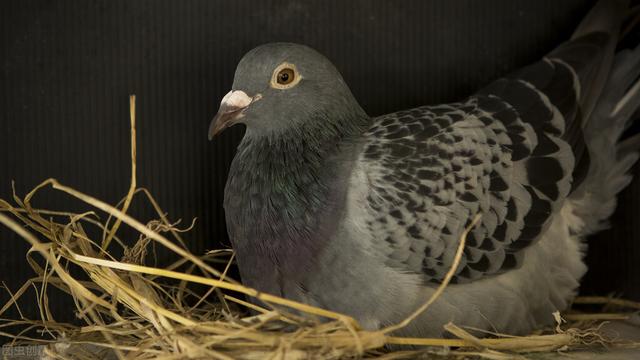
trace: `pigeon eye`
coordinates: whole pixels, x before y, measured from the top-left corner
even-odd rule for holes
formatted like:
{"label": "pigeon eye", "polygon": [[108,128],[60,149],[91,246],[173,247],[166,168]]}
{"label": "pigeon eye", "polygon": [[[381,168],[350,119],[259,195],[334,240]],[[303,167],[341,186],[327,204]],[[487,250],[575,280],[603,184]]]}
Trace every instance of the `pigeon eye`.
{"label": "pigeon eye", "polygon": [[300,81],[301,77],[296,68],[295,65],[286,62],[279,65],[274,71],[271,81],[271,87],[278,89],[287,89],[295,86]]}
{"label": "pigeon eye", "polygon": [[280,71],[277,76],[277,80],[278,84],[285,85],[291,83],[294,79],[295,74],[294,73],[292,69],[286,68],[281,70]]}

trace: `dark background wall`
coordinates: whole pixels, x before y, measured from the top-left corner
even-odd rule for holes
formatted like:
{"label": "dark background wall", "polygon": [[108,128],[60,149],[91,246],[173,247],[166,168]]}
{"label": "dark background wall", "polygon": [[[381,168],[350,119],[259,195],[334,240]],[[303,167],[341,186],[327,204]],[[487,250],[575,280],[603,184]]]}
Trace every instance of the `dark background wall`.
{"label": "dark background wall", "polygon": [[[207,127],[223,95],[229,90],[237,61],[255,45],[273,41],[294,41],[312,46],[332,59],[369,115],[377,115],[408,107],[460,99],[489,81],[542,56],[569,35],[594,2],[585,0],[399,1],[164,1],[1,1],[0,7],[0,198],[10,199],[12,179],[20,196],[47,177],[55,177],[62,182],[113,204],[126,194],[129,178],[129,143],[128,94],[138,95],[138,185],[149,188],[172,219],[199,219],[193,231],[186,235],[192,251],[198,253],[227,244],[221,198],[227,171],[243,129],[237,126],[212,142],[207,142]],[[613,228],[591,239],[588,260],[591,269],[584,281],[583,292],[604,294],[615,291],[640,301],[640,275],[636,263],[640,259],[639,226],[637,220],[640,182],[636,181],[621,196],[620,206],[613,219]],[[28,247],[24,241],[0,227],[0,280],[15,291],[31,273],[23,258]],[[76,210],[79,206],[68,198],[48,191],[41,194],[34,203],[43,208]],[[52,306],[61,319],[69,318],[70,302],[54,298]],[[134,215],[145,220],[152,215],[147,207],[134,208]],[[0,290],[0,306],[9,298],[6,292]]]}

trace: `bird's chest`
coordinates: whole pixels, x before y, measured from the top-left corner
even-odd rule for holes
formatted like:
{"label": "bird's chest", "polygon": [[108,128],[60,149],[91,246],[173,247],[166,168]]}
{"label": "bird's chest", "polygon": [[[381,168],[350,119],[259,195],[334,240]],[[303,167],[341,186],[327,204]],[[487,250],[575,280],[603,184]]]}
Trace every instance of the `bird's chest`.
{"label": "bird's chest", "polygon": [[291,292],[304,282],[305,270],[313,268],[314,264],[325,244],[324,240],[331,238],[333,230],[328,224],[336,207],[322,178],[303,167],[277,167],[267,164],[252,164],[248,166],[232,165],[225,192],[225,214],[230,239],[236,253],[243,282],[248,285],[263,291],[291,297]]}
{"label": "bird's chest", "polygon": [[[279,248],[293,242],[297,243],[304,242],[317,227],[319,215],[324,209],[326,193],[321,183],[316,179],[303,173],[291,173],[284,169],[267,169],[257,166],[245,168],[231,172],[225,191],[225,208],[228,224],[233,225],[232,241],[241,247],[243,241],[251,242],[254,246],[261,242],[267,247]],[[259,241],[257,237],[264,239]]]}

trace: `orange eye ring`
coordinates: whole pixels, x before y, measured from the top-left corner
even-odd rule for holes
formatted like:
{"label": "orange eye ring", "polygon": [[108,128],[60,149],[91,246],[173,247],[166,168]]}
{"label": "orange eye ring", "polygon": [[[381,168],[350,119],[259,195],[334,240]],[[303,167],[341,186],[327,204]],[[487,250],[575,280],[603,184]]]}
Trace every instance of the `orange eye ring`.
{"label": "orange eye ring", "polygon": [[293,87],[298,84],[302,77],[298,72],[294,64],[291,64],[286,62],[281,64],[274,70],[271,81],[271,87],[278,89],[287,89]]}

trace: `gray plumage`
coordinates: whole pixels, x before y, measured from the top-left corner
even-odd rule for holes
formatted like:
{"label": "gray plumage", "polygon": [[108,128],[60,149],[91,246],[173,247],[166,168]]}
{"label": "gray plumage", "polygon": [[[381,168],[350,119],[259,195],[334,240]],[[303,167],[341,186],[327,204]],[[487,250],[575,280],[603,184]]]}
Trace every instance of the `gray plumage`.
{"label": "gray plumage", "polygon": [[[326,58],[306,46],[281,43],[263,45],[249,52],[238,65],[233,86],[210,130],[210,136],[239,121],[248,127],[230,169],[224,200],[229,235],[236,253],[243,282],[256,289],[355,316],[368,329],[400,322],[430,296],[451,266],[461,233],[478,213],[482,219],[468,237],[461,262],[450,285],[433,307],[401,332],[413,336],[440,336],[446,322],[509,333],[524,333],[553,320],[552,311],[563,310],[574,296],[585,267],[582,261],[582,237],[600,229],[613,210],[616,194],[631,181],[627,172],[637,158],[637,138],[618,144],[618,139],[640,104],[640,84],[635,80],[640,72],[640,48],[613,54],[626,6],[616,1],[600,1],[569,40],[538,62],[494,82],[461,102],[406,110],[370,119],[358,104],[339,73]],[[291,70],[280,80],[280,67]]]}

